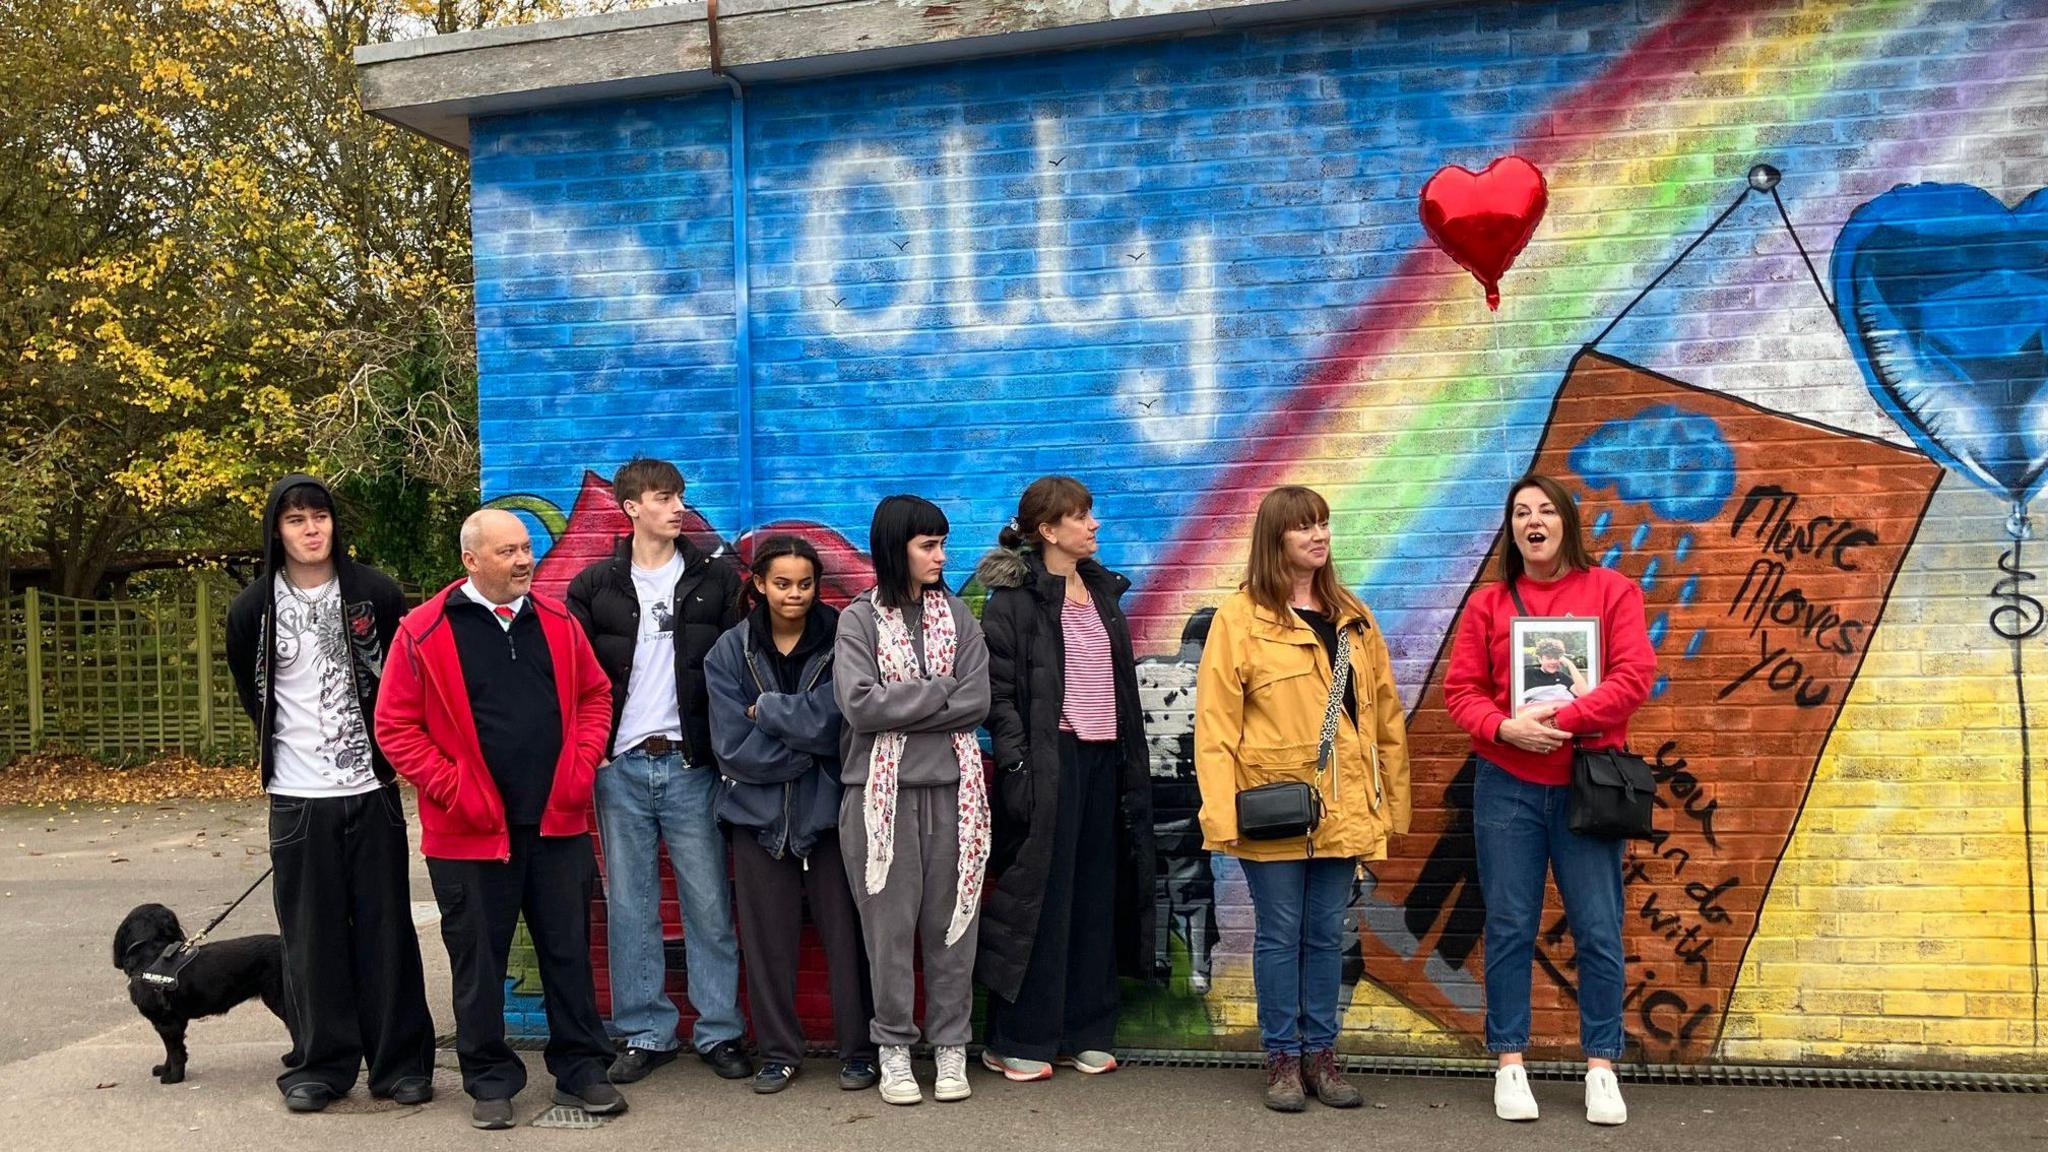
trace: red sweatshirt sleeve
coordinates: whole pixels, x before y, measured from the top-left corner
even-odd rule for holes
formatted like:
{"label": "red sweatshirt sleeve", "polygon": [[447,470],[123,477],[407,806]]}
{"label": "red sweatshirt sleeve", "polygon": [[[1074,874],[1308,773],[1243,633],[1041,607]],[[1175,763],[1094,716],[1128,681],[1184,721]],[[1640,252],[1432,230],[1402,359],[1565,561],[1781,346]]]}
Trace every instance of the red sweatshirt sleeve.
{"label": "red sweatshirt sleeve", "polygon": [[1553,720],[1554,727],[1579,735],[1620,731],[1648,698],[1656,672],[1656,655],[1647,635],[1644,594],[1634,581],[1610,572],[1611,579],[1604,581],[1600,614],[1604,655],[1604,673],[1600,683],[1585,695],[1560,709]]}
{"label": "red sweatshirt sleeve", "polygon": [[1446,706],[1455,723],[1476,740],[1487,744],[1495,741],[1500,724],[1508,717],[1495,701],[1501,695],[1491,669],[1495,627],[1506,628],[1506,619],[1498,614],[1501,599],[1496,586],[1490,585],[1475,594],[1468,603],[1456,635],[1444,684]]}
{"label": "red sweatshirt sleeve", "polygon": [[397,634],[380,682],[375,709],[377,744],[396,772],[412,783],[418,791],[443,808],[453,808],[458,770],[453,761],[438,747],[427,730],[425,715],[425,687],[421,672],[422,656],[411,633],[402,628]]}
{"label": "red sweatshirt sleeve", "polygon": [[593,646],[583,628],[572,626],[569,630],[580,692],[576,704],[574,741],[577,747],[579,773],[586,776],[606,761],[612,732],[611,686],[608,676],[595,654]]}

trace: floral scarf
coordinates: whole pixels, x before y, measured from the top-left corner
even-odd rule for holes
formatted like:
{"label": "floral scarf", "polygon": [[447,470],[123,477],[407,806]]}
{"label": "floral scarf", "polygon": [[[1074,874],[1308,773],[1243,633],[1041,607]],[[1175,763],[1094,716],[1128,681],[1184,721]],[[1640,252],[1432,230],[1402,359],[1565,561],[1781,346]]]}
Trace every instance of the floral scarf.
{"label": "floral scarf", "polygon": [[[958,879],[955,906],[944,943],[950,946],[965,934],[978,910],[990,844],[990,816],[979,748],[970,730],[950,734],[960,771],[958,791]],[[893,860],[899,772],[907,738],[903,731],[880,732],[873,745],[862,799],[866,837],[865,888],[870,895],[882,892]],[[903,683],[923,678],[902,610],[876,604],[878,668],[884,683]],[[923,649],[931,676],[951,675],[957,651],[957,631],[946,592],[934,589],[924,593],[922,617]]]}

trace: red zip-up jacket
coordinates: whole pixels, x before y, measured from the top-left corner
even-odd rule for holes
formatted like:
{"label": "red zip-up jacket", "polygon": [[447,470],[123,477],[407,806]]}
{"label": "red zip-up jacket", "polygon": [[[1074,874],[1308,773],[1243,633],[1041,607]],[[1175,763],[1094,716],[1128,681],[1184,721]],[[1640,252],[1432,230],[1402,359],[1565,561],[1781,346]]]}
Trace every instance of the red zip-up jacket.
{"label": "red zip-up jacket", "polygon": [[[459,580],[404,616],[386,662],[375,712],[378,742],[391,765],[418,790],[424,856],[443,859],[509,860],[511,847],[502,798],[483,758],[452,628],[446,624],[445,604],[449,595],[461,595]],[[528,593],[550,653],[561,716],[562,746],[539,832],[545,836],[570,836],[587,832],[595,772],[604,760],[612,723],[610,682],[582,629],[560,601],[535,593]]]}
{"label": "red zip-up jacket", "polygon": [[[1582,746],[1592,748],[1625,747],[1628,720],[1648,698],[1656,672],[1656,653],[1647,636],[1644,594],[1634,581],[1608,568],[1572,571],[1549,583],[1522,577],[1517,587],[1530,616],[1599,618],[1603,669],[1598,683],[1583,696],[1559,709],[1550,726],[1577,735]],[[1496,582],[1474,592],[1463,611],[1444,684],[1446,705],[1454,721],[1471,736],[1474,751],[1521,779],[1554,787],[1570,783],[1572,745],[1566,744],[1544,756],[1496,741],[1499,727],[1507,718],[1513,671],[1510,651],[1510,620],[1517,614],[1505,584]]]}

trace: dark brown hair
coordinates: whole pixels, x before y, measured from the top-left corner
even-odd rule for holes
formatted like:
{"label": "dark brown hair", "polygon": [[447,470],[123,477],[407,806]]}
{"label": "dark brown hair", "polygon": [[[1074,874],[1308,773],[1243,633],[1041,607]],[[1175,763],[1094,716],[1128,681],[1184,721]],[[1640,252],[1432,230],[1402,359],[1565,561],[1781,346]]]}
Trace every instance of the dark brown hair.
{"label": "dark brown hair", "polygon": [[1029,484],[1020,497],[1013,526],[1006,525],[999,533],[998,544],[1006,549],[1038,548],[1042,543],[1038,530],[1041,525],[1054,524],[1070,515],[1083,514],[1092,509],[1092,495],[1083,483],[1070,476],[1052,475],[1043,477]]}
{"label": "dark brown hair", "polygon": [[1513,519],[1516,499],[1523,490],[1533,487],[1541,490],[1558,512],[1561,522],[1560,558],[1567,569],[1577,571],[1589,569],[1594,565],[1585,543],[1580,514],[1574,497],[1559,481],[1546,475],[1530,473],[1517,480],[1508,490],[1504,508],[1502,534],[1503,540],[1499,563],[1502,582],[1511,584],[1525,574],[1525,560],[1514,536]]}
{"label": "dark brown hair", "polygon": [[684,479],[675,465],[667,461],[648,458],[635,458],[618,469],[614,476],[612,485],[614,496],[622,508],[627,500],[638,501],[649,491],[683,493],[685,489]]}
{"label": "dark brown hair", "polygon": [[[1320,494],[1306,487],[1291,485],[1274,489],[1265,496],[1258,507],[1253,528],[1245,588],[1256,603],[1283,621],[1291,620],[1292,573],[1286,558],[1284,538],[1286,531],[1311,527],[1329,520],[1329,505]],[[1312,589],[1326,612],[1336,621],[1365,614],[1364,604],[1339,579],[1335,570],[1335,547],[1330,558],[1312,577]]]}

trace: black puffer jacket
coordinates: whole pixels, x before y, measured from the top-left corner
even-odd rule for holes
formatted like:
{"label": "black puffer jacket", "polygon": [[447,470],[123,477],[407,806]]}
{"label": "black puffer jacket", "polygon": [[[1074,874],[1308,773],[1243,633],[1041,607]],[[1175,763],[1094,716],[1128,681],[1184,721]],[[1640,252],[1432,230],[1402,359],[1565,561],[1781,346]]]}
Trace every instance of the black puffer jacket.
{"label": "black puffer jacket", "polygon": [[[693,765],[711,766],[713,759],[703,665],[710,650],[724,632],[744,617],[740,603],[741,577],[729,557],[713,556],[684,538],[677,541],[685,563],[674,590],[677,699],[683,735]],[[639,599],[632,579],[631,536],[623,538],[611,558],[594,563],[573,578],[566,596],[567,607],[583,626],[613,686],[613,735],[626,701],[639,629]]]}
{"label": "black puffer jacket", "polygon": [[[259,775],[266,788],[273,776],[276,699],[270,670],[276,646],[275,581],[286,560],[278,530],[281,498],[293,487],[308,484],[332,495],[326,485],[310,475],[295,474],[284,477],[273,487],[263,516],[264,556],[261,571],[231,602],[226,618],[224,654],[241,703],[259,732]],[[377,740],[373,720],[384,661],[406,609],[403,593],[396,583],[380,571],[349,559],[337,509],[330,548],[337,576],[350,657],[349,670],[362,720],[370,735],[373,773],[380,782],[390,784],[396,777]]]}
{"label": "black puffer jacket", "polygon": [[[991,704],[986,722],[995,754],[994,834],[975,974],[996,994],[1013,1001],[1019,991],[1039,926],[1059,804],[1059,721],[1062,713],[1064,644],[1061,616],[1066,578],[1047,572],[1037,554],[999,549],[982,558],[976,576],[990,594],[981,616],[990,656]],[[1111,641],[1121,773],[1118,783],[1117,875],[1079,880],[1084,884],[1115,883],[1117,968],[1128,977],[1154,980],[1154,855],[1149,766],[1131,636],[1119,602],[1130,581],[1090,560],[1078,566]]]}

